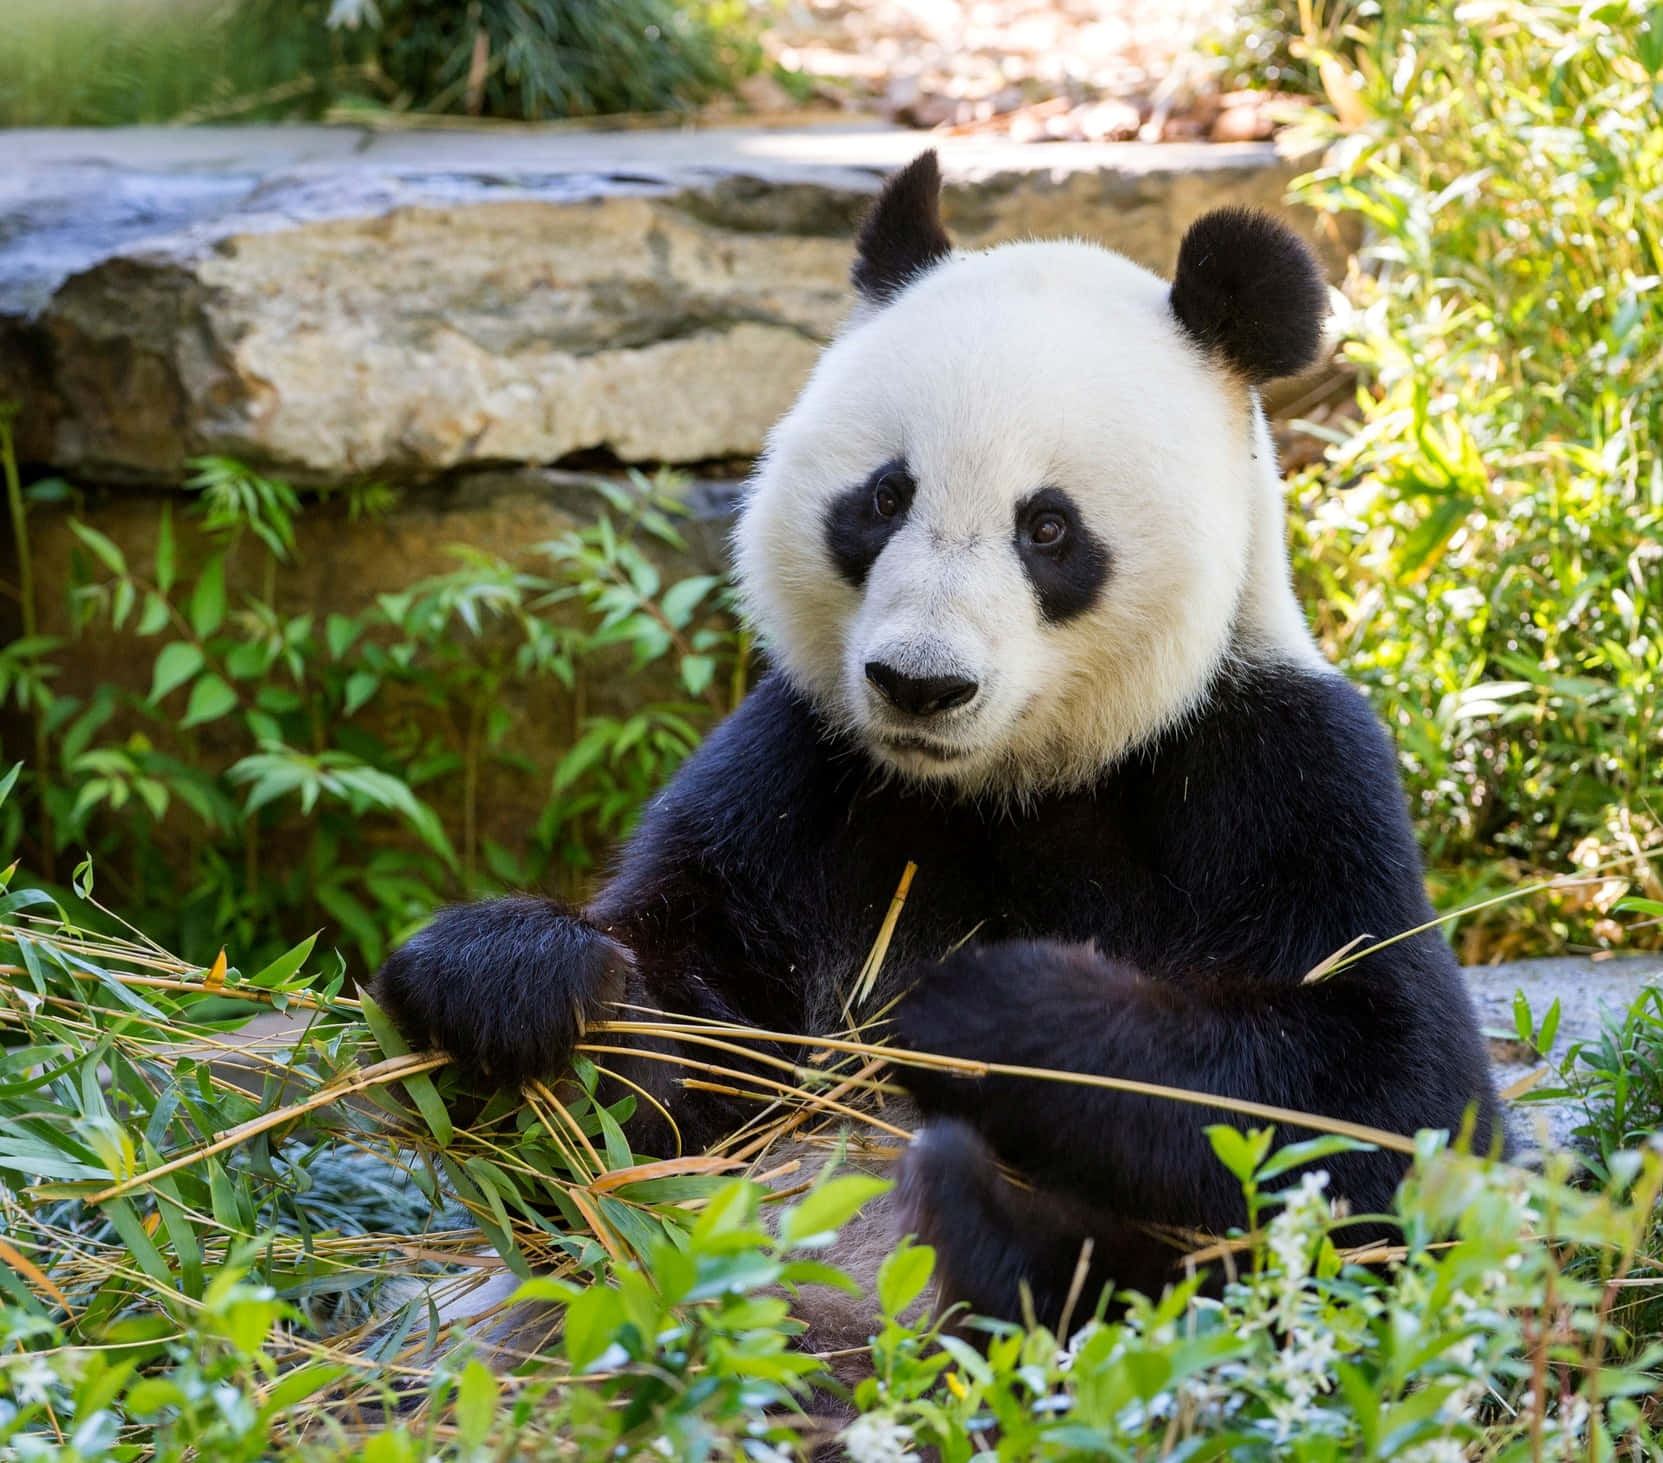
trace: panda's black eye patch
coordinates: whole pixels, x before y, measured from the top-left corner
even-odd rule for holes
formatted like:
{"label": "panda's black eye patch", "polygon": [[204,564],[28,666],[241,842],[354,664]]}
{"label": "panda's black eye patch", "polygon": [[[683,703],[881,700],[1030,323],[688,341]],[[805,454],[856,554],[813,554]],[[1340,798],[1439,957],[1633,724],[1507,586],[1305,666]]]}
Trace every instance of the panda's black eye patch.
{"label": "panda's black eye patch", "polygon": [[1042,616],[1051,623],[1061,623],[1088,610],[1097,599],[1108,576],[1111,559],[1106,545],[1086,527],[1072,499],[1061,488],[1045,487],[1018,504],[1015,516],[1015,546],[1037,597]]}
{"label": "panda's black eye patch", "polygon": [[855,588],[863,586],[871,567],[906,514],[916,492],[916,484],[903,461],[885,463],[861,483],[838,496],[827,509],[824,528],[827,548],[840,575]]}

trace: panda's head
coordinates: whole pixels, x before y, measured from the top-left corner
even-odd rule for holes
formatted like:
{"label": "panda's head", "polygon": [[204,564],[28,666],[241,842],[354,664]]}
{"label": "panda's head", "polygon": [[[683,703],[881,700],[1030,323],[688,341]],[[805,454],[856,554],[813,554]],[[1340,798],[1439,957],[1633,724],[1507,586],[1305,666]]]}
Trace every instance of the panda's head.
{"label": "panda's head", "polygon": [[846,331],[826,350],[797,403],[772,432],[737,531],[739,578],[748,611],[776,663],[833,727],[858,739],[879,763],[905,776],[1010,796],[1084,782],[1197,707],[1225,663],[1237,657],[1315,657],[1288,583],[1278,476],[1254,386],[1305,367],[1317,350],[1327,291],[1310,253],[1287,229],[1259,214],[1229,209],[1204,216],[1185,235],[1171,285],[1114,253],[1081,242],[1021,243],[956,255],[940,222],[937,159],[927,152],[889,183],[861,233],[853,276],[862,302]]}

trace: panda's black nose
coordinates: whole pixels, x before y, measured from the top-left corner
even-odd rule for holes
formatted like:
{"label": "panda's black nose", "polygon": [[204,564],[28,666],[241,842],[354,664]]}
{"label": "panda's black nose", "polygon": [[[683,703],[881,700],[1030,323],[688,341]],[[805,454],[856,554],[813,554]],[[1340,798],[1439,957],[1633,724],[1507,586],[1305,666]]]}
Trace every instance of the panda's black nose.
{"label": "panda's black nose", "polygon": [[920,717],[932,716],[967,703],[977,694],[977,682],[956,676],[911,677],[882,662],[872,661],[865,664],[865,675],[889,703],[899,710]]}

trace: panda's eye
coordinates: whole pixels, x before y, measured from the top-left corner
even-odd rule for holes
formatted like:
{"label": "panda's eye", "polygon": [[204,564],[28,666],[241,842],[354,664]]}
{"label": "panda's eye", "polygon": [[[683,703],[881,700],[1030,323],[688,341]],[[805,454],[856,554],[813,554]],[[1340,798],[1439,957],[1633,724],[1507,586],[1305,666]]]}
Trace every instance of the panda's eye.
{"label": "panda's eye", "polygon": [[1029,525],[1028,534],[1031,543],[1037,548],[1056,548],[1067,538],[1068,527],[1066,519],[1060,514],[1053,512],[1046,512],[1038,515]]}
{"label": "panda's eye", "polygon": [[873,510],[880,519],[893,519],[905,505],[904,490],[905,484],[899,481],[899,475],[891,473],[880,479],[873,491],[872,504]]}

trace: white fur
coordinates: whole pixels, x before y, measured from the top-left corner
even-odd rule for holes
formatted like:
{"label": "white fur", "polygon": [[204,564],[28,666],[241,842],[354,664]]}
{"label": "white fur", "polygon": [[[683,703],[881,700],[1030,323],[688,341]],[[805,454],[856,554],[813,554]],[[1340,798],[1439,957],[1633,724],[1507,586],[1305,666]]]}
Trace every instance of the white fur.
{"label": "white fur", "polygon": [[[946,261],[881,310],[863,310],[825,352],[797,403],[771,434],[735,535],[740,583],[747,611],[785,675],[835,726],[853,733],[899,774],[948,782],[967,792],[1021,797],[1044,788],[1081,785],[1199,705],[1218,670],[1232,655],[1321,663],[1289,585],[1280,478],[1256,395],[1206,360],[1173,319],[1166,282],[1112,252],[1081,243],[1020,243]],[[1014,506],[1044,485],[1067,491],[1112,558],[1108,582],[1091,610],[1057,626],[1045,622],[1014,545]],[[826,546],[824,519],[831,502],[891,459],[904,459],[918,484],[916,499],[858,591],[839,578]],[[981,685],[973,702],[931,720],[928,734],[959,752],[952,761],[884,745],[881,738],[907,732],[865,680],[867,661],[884,660],[912,675],[964,674]]]}

